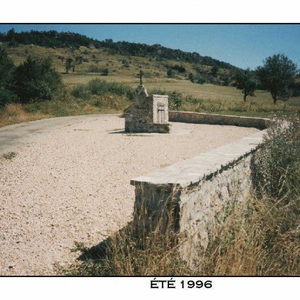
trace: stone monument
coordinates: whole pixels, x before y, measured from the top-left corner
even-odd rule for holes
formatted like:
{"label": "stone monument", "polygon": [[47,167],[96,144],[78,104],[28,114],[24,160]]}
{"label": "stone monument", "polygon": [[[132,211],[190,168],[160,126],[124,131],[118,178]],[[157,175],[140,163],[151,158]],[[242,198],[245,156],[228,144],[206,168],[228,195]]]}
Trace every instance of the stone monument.
{"label": "stone monument", "polygon": [[125,115],[125,131],[129,133],[169,133],[170,129],[170,125],[168,122],[168,95],[157,95],[149,96],[146,89],[143,84],[142,79],[142,73],[140,70],[140,84],[138,87],[134,96],[134,103],[126,110]]}

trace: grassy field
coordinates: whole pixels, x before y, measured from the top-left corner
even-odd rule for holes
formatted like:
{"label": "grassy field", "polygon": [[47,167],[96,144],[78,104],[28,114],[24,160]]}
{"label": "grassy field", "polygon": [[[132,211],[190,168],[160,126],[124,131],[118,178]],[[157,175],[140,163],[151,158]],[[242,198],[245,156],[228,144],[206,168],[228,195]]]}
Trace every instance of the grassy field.
{"label": "grassy field", "polygon": [[[169,91],[173,91],[175,90],[181,93],[185,96],[192,96],[202,100],[235,101],[242,102],[243,100],[242,92],[231,86],[221,86],[209,84],[199,84],[193,83],[187,80],[181,80],[162,78],[153,79],[151,78],[146,78],[142,80],[148,90],[155,89],[159,89]],[[79,84],[84,84],[93,79],[98,78],[110,82],[125,83],[135,88],[139,83],[139,78],[120,76],[103,76],[92,74],[63,74],[63,82],[68,86],[73,86]],[[249,96],[249,101],[257,100],[258,101],[265,101],[270,104],[273,102],[269,92],[263,91],[258,91],[256,97]]]}
{"label": "grassy field", "polygon": [[[280,101],[274,106],[270,93],[265,91],[258,90],[255,97],[248,96],[246,104],[243,101],[243,96],[241,91],[231,86],[221,86],[209,84],[196,84],[186,80],[180,80],[164,78],[146,78],[143,80],[146,87],[149,91],[154,90],[160,90],[169,92],[176,91],[182,94],[184,100],[181,110],[227,114],[262,117],[269,117],[275,115],[279,115],[291,112],[300,112],[300,97],[290,99],[285,103]],[[79,84],[86,84],[91,80],[96,78],[110,82],[114,82],[127,84],[133,88],[137,87],[139,83],[139,79],[134,77],[118,76],[104,76],[89,74],[63,74],[63,81],[69,88]]]}

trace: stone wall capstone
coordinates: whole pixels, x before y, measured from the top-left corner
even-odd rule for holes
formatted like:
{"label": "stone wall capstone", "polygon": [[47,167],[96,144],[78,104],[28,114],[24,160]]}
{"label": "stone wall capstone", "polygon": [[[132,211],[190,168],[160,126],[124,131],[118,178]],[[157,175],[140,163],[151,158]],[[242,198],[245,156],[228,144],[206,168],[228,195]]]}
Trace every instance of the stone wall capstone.
{"label": "stone wall capstone", "polygon": [[201,124],[224,125],[228,125],[246,127],[251,127],[256,128],[262,130],[267,128],[271,122],[270,119],[264,118],[247,117],[241,116],[225,115],[213,114],[203,113],[199,113],[183,111],[169,111],[169,120],[172,122],[179,122],[196,123]]}

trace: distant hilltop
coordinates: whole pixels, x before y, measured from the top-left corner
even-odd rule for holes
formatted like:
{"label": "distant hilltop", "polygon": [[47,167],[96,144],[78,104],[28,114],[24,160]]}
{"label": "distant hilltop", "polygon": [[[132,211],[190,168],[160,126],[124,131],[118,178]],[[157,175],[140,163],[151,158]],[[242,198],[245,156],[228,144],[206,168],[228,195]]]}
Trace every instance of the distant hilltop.
{"label": "distant hilltop", "polygon": [[103,41],[96,40],[77,33],[68,32],[46,31],[37,31],[23,32],[17,33],[12,29],[5,33],[0,33],[0,42],[7,43],[9,47],[15,47],[19,44],[29,45],[33,45],[51,48],[60,48],[77,49],[82,46],[90,48],[105,49],[111,54],[117,54],[125,56],[135,56],[160,59],[176,60],[182,62],[198,64],[230,70],[238,68],[225,62],[214,59],[208,56],[202,56],[196,52],[186,52],[181,50],[164,47],[158,44],[150,45],[138,43],[124,42],[115,42],[111,39],[107,39]]}

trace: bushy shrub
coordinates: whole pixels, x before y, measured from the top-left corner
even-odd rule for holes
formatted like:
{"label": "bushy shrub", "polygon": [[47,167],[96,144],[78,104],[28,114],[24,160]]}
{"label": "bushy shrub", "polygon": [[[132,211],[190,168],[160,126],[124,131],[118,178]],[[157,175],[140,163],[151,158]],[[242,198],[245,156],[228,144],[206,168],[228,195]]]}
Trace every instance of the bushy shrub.
{"label": "bushy shrub", "polygon": [[213,67],[211,70],[211,74],[213,77],[217,77],[219,69],[218,67],[214,66]]}
{"label": "bushy shrub", "polygon": [[179,109],[182,105],[183,101],[183,97],[182,94],[175,91],[174,91],[170,93],[169,94],[169,105],[170,109]]}
{"label": "bushy shrub", "polygon": [[89,67],[88,72],[95,73],[101,73],[102,72],[102,68],[99,67],[95,65],[93,65]]}
{"label": "bushy shrub", "polygon": [[19,98],[21,103],[30,103],[36,101],[51,100],[53,97],[59,90],[62,86],[61,75],[57,72],[56,72],[52,65],[52,61],[48,58],[43,60],[38,60],[29,56],[25,62],[17,67],[15,71],[14,78],[14,91]]}
{"label": "bushy shrub", "polygon": [[206,83],[206,81],[204,77],[199,77],[201,76],[197,77],[197,82],[198,84],[202,84]]}
{"label": "bushy shrub", "polygon": [[8,104],[11,103],[16,102],[18,101],[18,97],[11,91],[5,88],[0,85],[0,109],[4,107]]}
{"label": "bushy shrub", "polygon": [[131,87],[123,84],[114,83],[110,83],[99,79],[94,79],[88,83],[75,86],[72,90],[71,93],[75,98],[85,100],[84,102],[87,103],[93,107],[98,109],[105,110],[120,111],[127,107],[132,99],[134,91]]}
{"label": "bushy shrub", "polygon": [[103,76],[107,76],[109,73],[109,72],[108,68],[103,68],[105,69],[102,69],[101,73]]}
{"label": "bushy shrub", "polygon": [[266,193],[270,197],[280,198],[287,197],[299,190],[300,182],[300,118],[298,114],[285,120],[279,119],[269,128],[264,139],[264,144],[262,149],[256,156],[255,168],[253,173],[255,177],[255,182],[260,192]]}
{"label": "bushy shrub", "polygon": [[109,94],[120,95],[125,95],[129,97],[133,97],[133,90],[130,86],[113,82],[107,82],[103,80],[96,79],[92,79],[87,85],[87,88],[92,95],[102,95]]}
{"label": "bushy shrub", "polygon": [[91,97],[91,93],[88,88],[87,85],[81,84],[74,86],[73,88],[71,92],[71,93],[75,98],[87,100],[88,99]]}
{"label": "bushy shrub", "polygon": [[195,77],[193,73],[189,73],[188,76],[188,78],[193,84],[195,80]]}
{"label": "bushy shrub", "polygon": [[185,67],[184,67],[180,65],[174,65],[176,66],[172,66],[172,70],[173,69],[181,73],[187,72],[186,71]]}
{"label": "bushy shrub", "polygon": [[170,78],[174,78],[175,74],[173,70],[172,69],[168,69],[167,72],[167,77]]}

